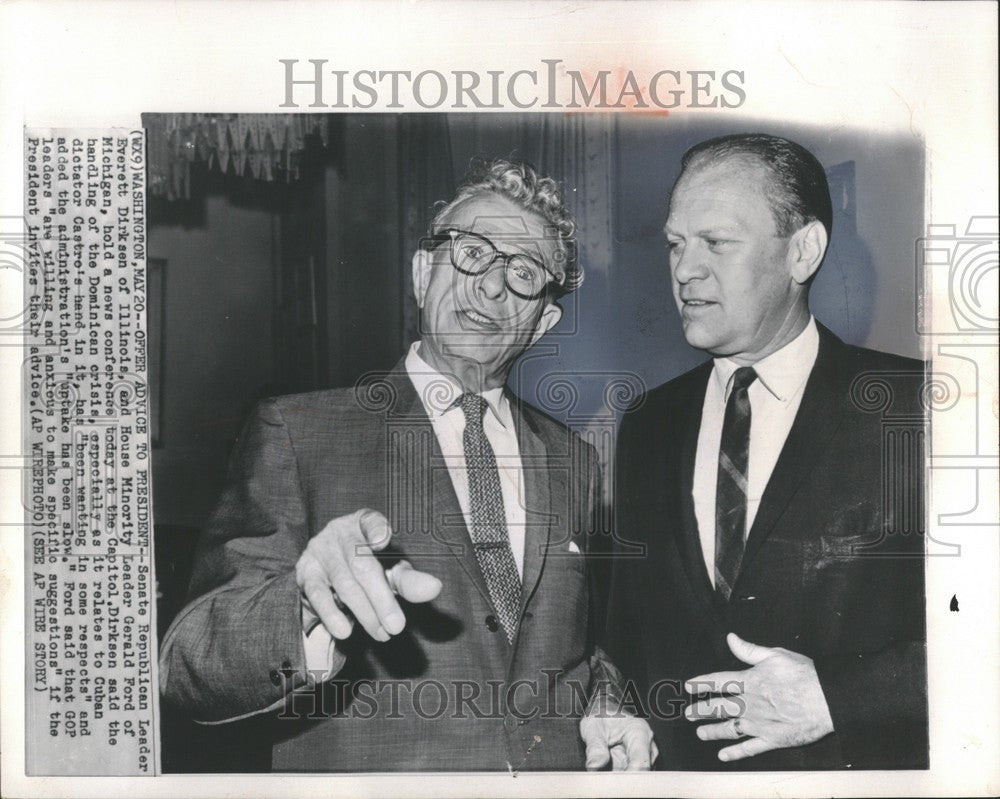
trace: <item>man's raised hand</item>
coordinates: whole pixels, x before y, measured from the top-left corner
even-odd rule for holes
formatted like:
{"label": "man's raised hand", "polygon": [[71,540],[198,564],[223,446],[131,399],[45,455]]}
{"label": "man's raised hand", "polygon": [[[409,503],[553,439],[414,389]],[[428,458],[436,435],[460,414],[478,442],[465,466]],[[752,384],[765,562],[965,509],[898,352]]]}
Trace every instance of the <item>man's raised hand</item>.
{"label": "man's raised hand", "polygon": [[385,549],[393,533],[385,516],[375,510],[364,509],[331,520],[309,543],[297,562],[295,572],[306,610],[316,616],[334,639],[347,639],[353,631],[352,615],[375,640],[385,641],[405,628],[405,617],[396,599],[395,593],[412,603],[427,602],[438,596],[442,587],[440,580],[429,574],[415,570],[407,561],[401,561],[386,571],[373,553]]}
{"label": "man's raised hand", "polygon": [[783,648],[770,648],[747,642],[730,632],[727,642],[733,654],[752,668],[741,671],[725,671],[697,676],[686,681],[685,688],[691,694],[721,694],[716,697],[698,701],[687,707],[686,716],[691,721],[722,719],[719,723],[702,725],[696,731],[701,740],[743,740],[719,751],[719,759],[725,761],[744,759],[775,749],[807,745],[834,731],[827,703],[812,660],[806,656]]}

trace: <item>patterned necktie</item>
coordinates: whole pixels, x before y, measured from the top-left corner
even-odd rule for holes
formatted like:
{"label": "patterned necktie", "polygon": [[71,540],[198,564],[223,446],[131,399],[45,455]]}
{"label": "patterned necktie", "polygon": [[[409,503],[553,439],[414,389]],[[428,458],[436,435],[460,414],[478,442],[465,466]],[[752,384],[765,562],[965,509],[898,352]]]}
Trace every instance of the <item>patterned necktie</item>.
{"label": "patterned necktie", "polygon": [[746,523],[748,454],[751,420],[751,408],[747,389],[758,377],[753,367],[740,367],[734,373],[731,391],[726,406],[719,454],[716,502],[716,532],[715,581],[716,591],[727,602],[739,572],[745,544],[744,540]]}
{"label": "patterned necktie", "polygon": [[463,443],[469,488],[470,509],[473,522],[471,536],[476,556],[487,585],[493,605],[509,641],[513,641],[517,626],[520,603],[521,584],[509,540],[501,486],[495,455],[483,428],[483,419],[487,406],[486,401],[477,394],[463,393],[456,402],[464,413],[466,422],[463,437]]}

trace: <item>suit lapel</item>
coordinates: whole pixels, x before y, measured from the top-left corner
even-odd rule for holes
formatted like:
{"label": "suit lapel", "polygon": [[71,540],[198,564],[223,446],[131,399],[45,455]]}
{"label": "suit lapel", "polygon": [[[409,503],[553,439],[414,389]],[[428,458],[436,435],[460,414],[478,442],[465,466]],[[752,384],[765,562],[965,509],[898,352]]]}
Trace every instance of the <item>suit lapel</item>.
{"label": "suit lapel", "polygon": [[[523,408],[520,399],[508,393],[517,437],[522,467],[522,478],[524,487],[525,531],[521,602],[522,613],[538,584],[544,566],[553,514],[551,475],[547,448],[539,436],[532,421]],[[559,503],[556,507],[569,508],[568,501]]]}
{"label": "suit lapel", "polygon": [[698,440],[707,383],[712,373],[712,365],[709,361],[694,378],[689,392],[681,399],[678,410],[680,418],[670,421],[679,425],[682,432],[680,451],[676,456],[678,468],[669,472],[674,486],[674,499],[676,512],[666,517],[680,519],[681,523],[676,535],[677,547],[694,594],[707,612],[715,614],[714,593],[701,542],[692,493]]}
{"label": "suit lapel", "polygon": [[841,400],[847,390],[843,383],[840,367],[844,345],[828,329],[817,324],[820,335],[820,342],[816,362],[807,382],[799,409],[774,469],[763,493],[756,517],[749,533],[741,567],[742,574],[770,534],[804,479],[820,456],[825,452],[843,417],[844,404]]}
{"label": "suit lapel", "polygon": [[485,599],[490,602],[489,592],[477,561],[469,532],[436,435],[424,408],[401,362],[385,378],[391,389],[393,401],[386,415],[391,451],[396,463],[388,465],[389,481],[399,481],[389,492],[397,513],[389,519],[399,524],[405,524],[410,535],[406,550],[414,554],[449,555],[456,559]]}

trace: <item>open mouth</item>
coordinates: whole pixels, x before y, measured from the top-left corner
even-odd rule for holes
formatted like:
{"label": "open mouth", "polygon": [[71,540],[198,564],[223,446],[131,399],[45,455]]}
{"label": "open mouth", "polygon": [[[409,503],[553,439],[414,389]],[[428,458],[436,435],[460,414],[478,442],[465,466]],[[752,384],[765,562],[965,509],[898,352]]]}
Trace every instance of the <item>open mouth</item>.
{"label": "open mouth", "polygon": [[694,310],[709,307],[715,305],[715,302],[695,299],[684,299],[682,301],[685,308]]}
{"label": "open mouth", "polygon": [[467,309],[461,309],[460,314],[478,327],[488,329],[496,329],[498,325],[495,321],[484,315],[473,310]]}

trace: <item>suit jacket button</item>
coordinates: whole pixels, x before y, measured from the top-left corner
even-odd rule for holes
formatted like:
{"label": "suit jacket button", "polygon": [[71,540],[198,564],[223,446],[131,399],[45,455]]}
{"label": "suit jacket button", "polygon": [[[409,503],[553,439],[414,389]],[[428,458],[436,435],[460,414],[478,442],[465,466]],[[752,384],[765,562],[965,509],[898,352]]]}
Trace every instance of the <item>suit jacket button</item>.
{"label": "suit jacket button", "polygon": [[272,669],[269,674],[270,680],[274,686],[279,686],[281,681],[281,675],[277,669]]}
{"label": "suit jacket button", "polygon": [[488,630],[492,632],[496,632],[500,626],[499,622],[495,615],[490,614],[485,617],[485,624]]}

